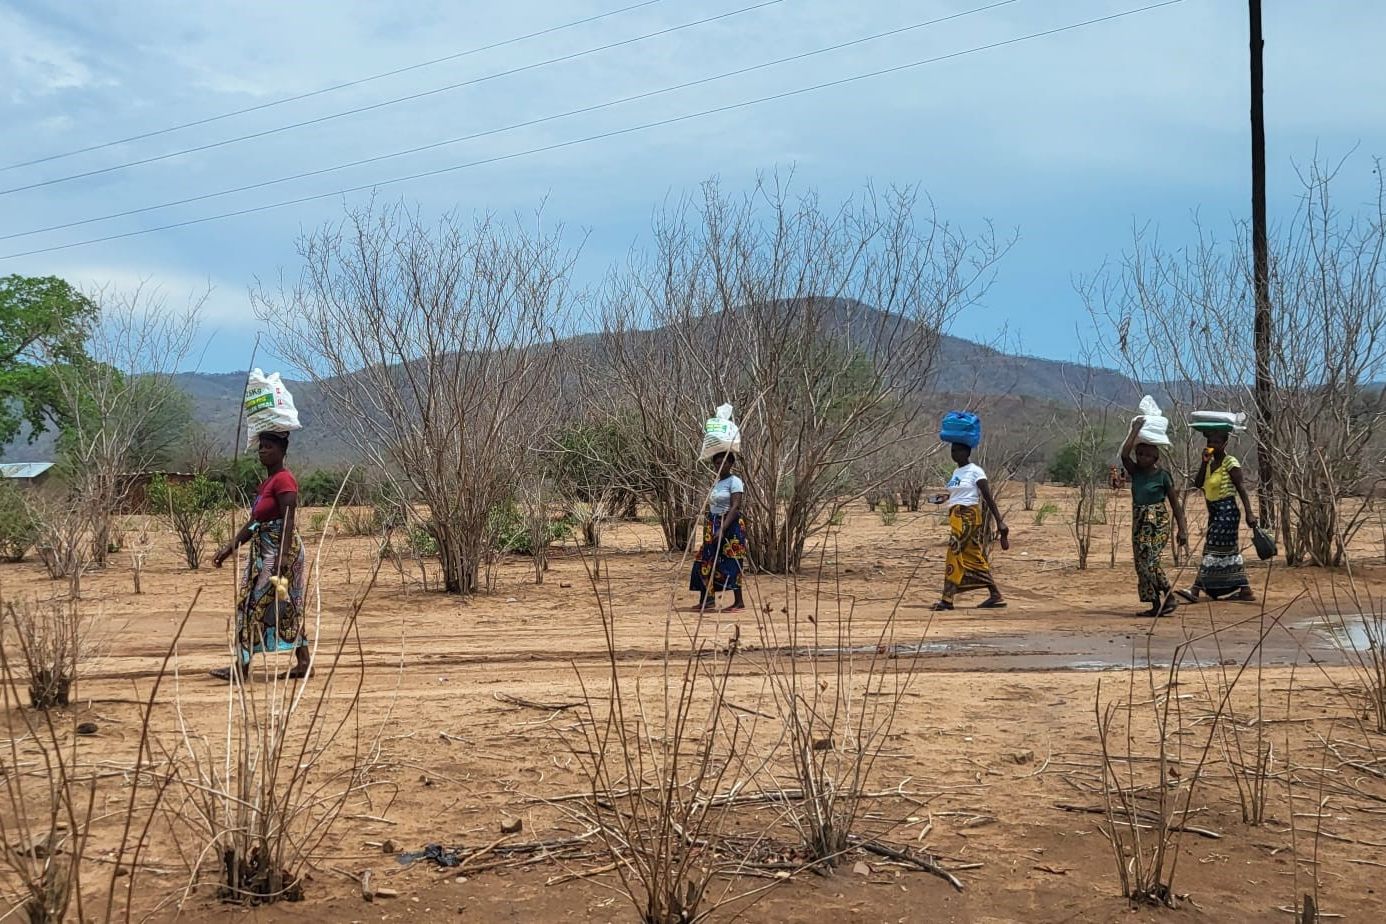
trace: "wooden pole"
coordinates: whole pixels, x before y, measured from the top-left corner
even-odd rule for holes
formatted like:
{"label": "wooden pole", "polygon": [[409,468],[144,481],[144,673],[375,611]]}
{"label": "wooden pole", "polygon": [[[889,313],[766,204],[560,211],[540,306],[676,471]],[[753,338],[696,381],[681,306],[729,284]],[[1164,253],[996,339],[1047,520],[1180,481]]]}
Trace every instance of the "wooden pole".
{"label": "wooden pole", "polygon": [[1249,0],[1250,38],[1250,100],[1252,199],[1252,235],[1255,306],[1254,311],[1255,393],[1257,432],[1258,493],[1261,520],[1269,526],[1275,518],[1274,471],[1273,454],[1275,443],[1270,357],[1272,332],[1272,310],[1270,297],[1266,191],[1266,161],[1263,99],[1264,91],[1262,8],[1261,0]]}

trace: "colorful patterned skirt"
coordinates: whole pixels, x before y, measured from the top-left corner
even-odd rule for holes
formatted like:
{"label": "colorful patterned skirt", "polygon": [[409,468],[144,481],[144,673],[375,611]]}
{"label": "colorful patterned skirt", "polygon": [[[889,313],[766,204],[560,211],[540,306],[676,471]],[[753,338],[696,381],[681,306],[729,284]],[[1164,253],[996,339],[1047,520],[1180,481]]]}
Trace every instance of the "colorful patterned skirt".
{"label": "colorful patterned skirt", "polygon": [[1170,539],[1169,512],[1164,503],[1148,505],[1138,505],[1133,508],[1133,523],[1132,532],[1133,554],[1138,583],[1139,600],[1156,606],[1164,604],[1171,590],[1171,585],[1163,570],[1161,562],[1164,551]]}
{"label": "colorful patterned skirt", "polygon": [[[692,568],[690,579],[690,590],[706,597],[717,591],[735,591],[741,588],[741,578],[749,552],[742,522],[739,516],[723,530],[723,516],[716,514],[708,514],[704,525],[702,546]],[[719,549],[717,539],[720,532],[722,537]]]}
{"label": "colorful patterned skirt", "polygon": [[980,506],[954,506],[949,511],[950,536],[946,561],[946,573],[942,601],[949,604],[953,603],[956,594],[981,589],[991,589],[995,586],[989,563],[981,542],[982,536],[983,516]]}
{"label": "colorful patterned skirt", "polygon": [[1194,588],[1216,599],[1251,587],[1240,550],[1239,531],[1242,514],[1234,496],[1208,503],[1208,522],[1203,557]]}
{"label": "colorful patterned skirt", "polygon": [[[283,534],[283,520],[256,524],[249,544],[251,548],[237,606],[237,625],[238,645],[243,663],[248,663],[253,653],[291,650],[307,644],[303,623],[304,603],[306,595],[306,558],[301,538],[295,533],[292,558],[285,563],[282,571],[278,570]],[[286,596],[280,596],[271,580],[276,575],[287,579]]]}

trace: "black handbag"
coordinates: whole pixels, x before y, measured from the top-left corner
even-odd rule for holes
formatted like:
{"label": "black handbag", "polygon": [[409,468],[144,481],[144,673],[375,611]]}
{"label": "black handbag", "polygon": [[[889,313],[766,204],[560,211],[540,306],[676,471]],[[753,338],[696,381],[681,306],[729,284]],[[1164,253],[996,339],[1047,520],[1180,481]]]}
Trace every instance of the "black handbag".
{"label": "black handbag", "polygon": [[1278,551],[1274,537],[1266,530],[1258,525],[1252,529],[1252,539],[1258,558],[1263,561],[1269,560],[1275,557]]}

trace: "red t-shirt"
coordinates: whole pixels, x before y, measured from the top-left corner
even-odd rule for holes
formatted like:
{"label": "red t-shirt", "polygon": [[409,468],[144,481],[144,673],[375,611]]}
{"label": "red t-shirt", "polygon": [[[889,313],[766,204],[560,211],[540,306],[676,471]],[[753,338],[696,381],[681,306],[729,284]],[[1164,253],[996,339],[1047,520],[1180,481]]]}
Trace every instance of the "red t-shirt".
{"label": "red t-shirt", "polygon": [[252,517],[256,522],[266,523],[281,519],[284,515],[278,500],[279,496],[286,493],[297,493],[298,486],[294,477],[286,468],[265,480],[261,485],[252,507]]}

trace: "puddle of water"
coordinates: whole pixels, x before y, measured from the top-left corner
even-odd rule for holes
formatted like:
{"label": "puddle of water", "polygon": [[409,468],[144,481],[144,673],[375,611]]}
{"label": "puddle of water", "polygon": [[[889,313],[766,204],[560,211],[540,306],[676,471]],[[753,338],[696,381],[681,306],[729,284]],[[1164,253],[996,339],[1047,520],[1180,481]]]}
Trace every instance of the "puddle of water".
{"label": "puddle of water", "polygon": [[1296,628],[1307,629],[1331,642],[1340,649],[1357,652],[1367,651],[1374,647],[1381,647],[1386,633],[1386,616],[1357,613],[1340,615],[1323,619],[1317,618],[1298,624]]}

